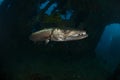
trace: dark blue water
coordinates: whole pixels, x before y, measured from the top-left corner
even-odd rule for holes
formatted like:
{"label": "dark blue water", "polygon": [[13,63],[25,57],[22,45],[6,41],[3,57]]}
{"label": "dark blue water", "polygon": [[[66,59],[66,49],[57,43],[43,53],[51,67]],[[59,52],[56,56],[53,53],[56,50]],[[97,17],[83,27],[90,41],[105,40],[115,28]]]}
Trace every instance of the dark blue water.
{"label": "dark blue water", "polygon": [[[119,3],[118,5],[119,1],[112,1],[87,0],[88,1],[80,0],[75,1],[71,0],[65,0],[67,1],[61,0],[31,0],[27,1],[23,0],[0,0],[0,64],[0,80],[119,80],[118,76],[120,76],[120,69],[119,65],[120,61],[119,57],[120,57],[120,21]],[[35,43],[28,39],[31,33],[47,27],[68,27],[78,29],[83,29],[87,31],[88,37],[84,39],[80,40],[73,41],[67,42],[57,42],[51,41],[47,44],[43,41],[44,42]]]}

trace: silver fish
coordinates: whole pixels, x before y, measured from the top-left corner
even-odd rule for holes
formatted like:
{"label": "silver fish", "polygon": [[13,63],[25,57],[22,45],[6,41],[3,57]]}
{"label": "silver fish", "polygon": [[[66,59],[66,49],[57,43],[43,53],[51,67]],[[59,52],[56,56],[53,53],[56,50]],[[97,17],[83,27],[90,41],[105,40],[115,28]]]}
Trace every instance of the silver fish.
{"label": "silver fish", "polygon": [[30,40],[34,41],[32,42],[46,41],[47,44],[50,40],[53,41],[59,41],[57,42],[66,41],[70,41],[83,39],[89,36],[88,35],[86,32],[87,31],[81,30],[70,29],[68,28],[69,29],[59,28],[47,28],[40,30],[36,32],[34,32],[30,35],[29,39],[30,37]]}

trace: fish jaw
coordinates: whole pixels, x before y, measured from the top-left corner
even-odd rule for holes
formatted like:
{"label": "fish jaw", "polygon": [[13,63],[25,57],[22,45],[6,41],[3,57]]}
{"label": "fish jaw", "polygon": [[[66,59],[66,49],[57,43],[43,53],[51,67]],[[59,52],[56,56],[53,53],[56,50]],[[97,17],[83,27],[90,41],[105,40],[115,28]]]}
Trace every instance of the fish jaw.
{"label": "fish jaw", "polygon": [[84,38],[88,37],[88,33],[87,35],[86,31],[72,31],[66,36],[65,41],[78,40],[84,39]]}
{"label": "fish jaw", "polygon": [[87,35],[83,36],[76,37],[70,36],[66,37],[64,41],[68,41],[79,40],[83,39],[89,36]]}
{"label": "fish jaw", "polygon": [[88,35],[85,31],[72,31],[66,36],[65,40],[67,41],[68,40],[78,40],[83,39],[89,36]]}

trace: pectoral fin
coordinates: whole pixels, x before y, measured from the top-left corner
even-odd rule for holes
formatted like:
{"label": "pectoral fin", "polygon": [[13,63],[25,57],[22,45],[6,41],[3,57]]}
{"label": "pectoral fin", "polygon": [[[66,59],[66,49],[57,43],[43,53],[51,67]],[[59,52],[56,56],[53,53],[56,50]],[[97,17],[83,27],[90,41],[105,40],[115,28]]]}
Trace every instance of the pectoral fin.
{"label": "pectoral fin", "polygon": [[44,42],[47,44],[48,44],[50,40],[48,39]]}

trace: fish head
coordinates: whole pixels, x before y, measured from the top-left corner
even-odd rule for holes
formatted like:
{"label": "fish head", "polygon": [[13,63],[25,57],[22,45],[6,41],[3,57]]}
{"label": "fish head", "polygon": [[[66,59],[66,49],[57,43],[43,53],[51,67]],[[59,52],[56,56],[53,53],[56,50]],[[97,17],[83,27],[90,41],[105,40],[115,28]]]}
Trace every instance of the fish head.
{"label": "fish head", "polygon": [[72,30],[70,31],[66,31],[69,33],[66,34],[65,41],[78,40],[83,39],[89,36],[88,35],[86,32],[87,31],[81,30]]}

